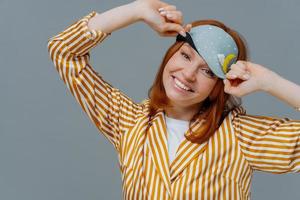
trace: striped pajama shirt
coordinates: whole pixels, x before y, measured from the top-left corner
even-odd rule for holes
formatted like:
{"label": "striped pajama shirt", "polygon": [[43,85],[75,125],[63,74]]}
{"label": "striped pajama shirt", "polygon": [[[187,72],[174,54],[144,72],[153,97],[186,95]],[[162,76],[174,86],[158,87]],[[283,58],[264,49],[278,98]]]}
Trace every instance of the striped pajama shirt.
{"label": "striped pajama shirt", "polygon": [[[89,51],[110,35],[100,30],[88,30],[87,21],[96,14],[95,10],[72,24],[59,34],[49,39],[48,44],[49,55],[60,77],[88,117],[101,133],[112,143],[118,154],[122,183],[123,199],[205,199],[250,199],[250,189],[252,174],[254,170],[276,173],[300,172],[300,121],[287,118],[275,118],[264,116],[248,115],[243,107],[238,107],[231,111],[212,137],[203,144],[192,143],[184,138],[177,150],[175,159],[169,164],[166,127],[163,109],[159,110],[150,123],[148,122],[149,104],[149,98],[137,103],[103,79],[92,67],[89,62],[90,56]],[[196,120],[192,125],[192,130],[196,131],[201,125],[202,121]],[[189,134],[188,130],[185,134]]]}

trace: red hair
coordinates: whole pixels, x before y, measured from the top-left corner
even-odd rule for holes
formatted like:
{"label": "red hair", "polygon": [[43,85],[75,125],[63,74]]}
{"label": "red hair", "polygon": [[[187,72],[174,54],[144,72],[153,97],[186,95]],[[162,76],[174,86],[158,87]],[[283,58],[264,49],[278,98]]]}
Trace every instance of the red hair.
{"label": "red hair", "polygon": [[[224,84],[222,79],[218,78],[218,79],[210,95],[206,98],[196,114],[191,118],[189,126],[189,130],[192,133],[185,137],[192,142],[201,143],[209,139],[219,127],[224,119],[230,111],[241,104],[241,99],[228,94],[224,92]],[[159,69],[157,73],[153,84],[148,92],[148,96],[150,100],[149,122],[156,113],[159,108],[165,108],[171,105],[165,91],[163,83],[163,74],[164,68],[169,59],[177,52],[184,43],[185,42],[175,42],[167,51],[163,59]],[[225,31],[232,36],[236,43],[238,48],[239,53],[237,59],[240,60],[247,60],[247,51],[246,44],[240,34],[226,26],[222,22],[215,20],[210,19],[208,20],[201,20],[192,22],[192,27],[203,25],[212,25],[217,26]],[[192,132],[191,127],[191,123],[198,118],[201,119],[205,119],[205,122],[200,128],[197,132]]]}

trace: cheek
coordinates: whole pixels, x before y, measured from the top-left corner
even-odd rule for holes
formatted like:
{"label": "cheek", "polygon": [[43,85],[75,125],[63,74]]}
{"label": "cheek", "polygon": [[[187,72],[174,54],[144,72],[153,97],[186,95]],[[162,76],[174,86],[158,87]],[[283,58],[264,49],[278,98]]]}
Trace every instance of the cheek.
{"label": "cheek", "polygon": [[162,78],[163,78],[163,82],[164,84],[169,73],[167,69],[165,68],[164,67]]}
{"label": "cheek", "polygon": [[205,95],[209,95],[212,91],[215,85],[216,85],[216,81],[208,80],[202,80],[204,81],[200,81],[200,83],[199,83],[197,88],[199,92]]}
{"label": "cheek", "polygon": [[170,72],[177,70],[181,68],[180,66],[184,66],[184,63],[181,57],[180,56],[179,52],[176,52],[168,61],[166,64],[165,69],[167,69],[167,71],[172,71]]}
{"label": "cheek", "polygon": [[166,68],[163,70],[162,78],[163,86],[165,90],[168,90],[168,88],[170,84],[169,85],[170,80],[169,82],[169,75],[170,77],[169,72]]}
{"label": "cheek", "polygon": [[163,71],[163,83],[165,84],[169,77],[170,77],[170,73],[171,73],[177,69],[176,64],[173,59],[170,59],[166,64],[166,65]]}

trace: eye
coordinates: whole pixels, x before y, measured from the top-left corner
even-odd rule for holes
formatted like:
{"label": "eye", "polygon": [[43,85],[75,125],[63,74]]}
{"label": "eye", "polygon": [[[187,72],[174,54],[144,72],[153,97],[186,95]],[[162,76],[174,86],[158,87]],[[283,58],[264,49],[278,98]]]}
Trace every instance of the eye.
{"label": "eye", "polygon": [[210,69],[206,68],[203,68],[201,69],[206,76],[210,78],[214,78],[215,76],[215,75]]}
{"label": "eye", "polygon": [[181,55],[186,59],[190,61],[190,56],[184,52],[181,52]]}

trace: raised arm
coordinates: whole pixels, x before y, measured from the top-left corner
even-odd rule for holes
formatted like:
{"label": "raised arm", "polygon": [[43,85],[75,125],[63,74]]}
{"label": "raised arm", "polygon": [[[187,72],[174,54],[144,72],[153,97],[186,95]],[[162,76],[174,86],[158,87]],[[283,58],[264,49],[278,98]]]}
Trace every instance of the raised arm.
{"label": "raised arm", "polygon": [[[296,109],[300,109],[300,86],[282,77],[276,73],[260,65],[254,63],[243,61],[238,61],[237,63],[232,65],[231,70],[227,73],[226,78],[228,78],[224,80],[225,86],[225,92],[235,95],[240,97],[256,91],[264,91],[288,104]],[[237,79],[243,80],[240,84],[235,84]]]}
{"label": "raised arm", "polygon": [[[191,28],[189,24],[184,27],[182,25],[183,21],[183,17],[180,11],[176,10],[176,6],[165,3],[161,1],[155,0],[138,0],[128,4],[114,8],[103,13],[97,14],[94,18],[89,21],[88,25],[90,29],[101,30],[105,32],[110,33],[114,31],[127,26],[133,23],[138,21],[142,21],[149,25],[152,29],[162,36],[175,36],[179,33],[184,35],[186,30],[187,31]],[[162,14],[161,11],[166,11]],[[168,16],[165,14],[169,14]]]}
{"label": "raised arm", "polygon": [[116,30],[141,20],[150,24],[155,28],[162,33],[169,31],[177,31],[183,27],[176,23],[166,23],[165,18],[159,15],[158,10],[153,10],[165,4],[159,1],[147,0],[141,0],[111,9],[99,15],[94,11],[74,23],[57,35],[49,39],[48,44],[48,50],[51,58],[61,78],[89,118],[96,126],[109,140],[118,151],[120,138],[127,128],[131,127],[142,113],[142,106],[135,103],[118,89],[114,87],[107,82],[94,70],[90,64],[90,56],[89,51]]}
{"label": "raised arm", "polygon": [[270,82],[266,83],[265,82],[265,86],[264,91],[265,91],[275,97],[285,102],[293,107],[299,111],[300,111],[300,86],[282,77],[277,74],[272,75],[268,80],[272,80]]}
{"label": "raised arm", "polygon": [[[247,115],[245,113],[234,116],[233,121],[234,131],[238,139],[241,150],[249,164],[253,169],[275,173],[300,172],[300,121],[287,118],[279,118],[264,116]],[[300,86],[281,77],[277,74],[260,65],[244,61],[238,61],[237,63],[232,65],[230,70],[226,75],[226,79],[224,80],[225,86],[224,90],[226,92],[240,97],[256,91],[264,91],[280,99],[293,107],[300,107]]]}
{"label": "raised arm", "polygon": [[88,26],[90,30],[102,30],[102,31],[107,33],[111,33],[117,30],[125,27],[131,24],[140,21],[142,18],[142,14],[141,16],[140,12],[136,12],[137,8],[137,4],[138,3],[134,2],[132,3],[120,6],[104,12],[100,14],[96,13],[96,15],[88,22]]}
{"label": "raised arm", "polygon": [[124,130],[132,125],[138,116],[140,110],[140,106],[134,102],[124,94],[116,88],[113,87],[100,76],[91,66],[89,61],[90,57],[89,50],[105,39],[109,34],[99,30],[89,30],[87,24],[92,17],[97,13],[93,12],[74,23],[65,30],[56,36],[50,39],[48,43],[48,48],[50,56],[61,78],[89,118],[96,126],[109,140],[118,151],[119,147],[119,141],[120,135]]}

